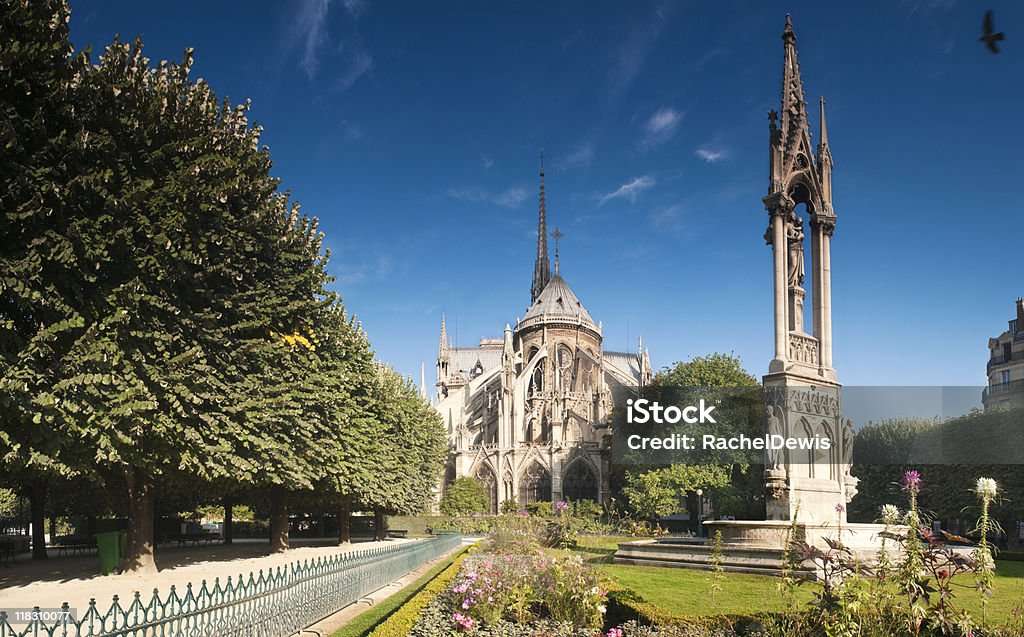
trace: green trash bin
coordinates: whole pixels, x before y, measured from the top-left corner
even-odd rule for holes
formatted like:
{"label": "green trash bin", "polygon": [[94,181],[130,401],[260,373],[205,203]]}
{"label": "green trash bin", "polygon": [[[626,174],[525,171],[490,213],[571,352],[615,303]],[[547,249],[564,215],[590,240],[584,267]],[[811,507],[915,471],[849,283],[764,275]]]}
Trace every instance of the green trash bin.
{"label": "green trash bin", "polygon": [[98,533],[96,537],[101,574],[108,575],[116,570],[120,569],[124,556],[123,543],[122,538],[127,536],[123,531],[110,531],[112,532]]}

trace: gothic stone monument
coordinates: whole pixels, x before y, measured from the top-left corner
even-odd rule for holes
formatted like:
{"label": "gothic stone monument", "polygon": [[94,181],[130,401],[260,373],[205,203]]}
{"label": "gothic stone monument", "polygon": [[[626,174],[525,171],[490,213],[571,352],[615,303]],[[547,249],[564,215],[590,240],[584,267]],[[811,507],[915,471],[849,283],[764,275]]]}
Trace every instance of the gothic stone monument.
{"label": "gothic stone monument", "polygon": [[[880,525],[846,523],[846,505],[856,493],[857,479],[851,475],[853,423],[841,415],[840,386],[832,359],[830,243],[837,223],[832,204],[832,160],[826,127],[824,99],[820,100],[820,138],[814,153],[791,20],[787,14],[784,32],[784,68],[781,112],[769,111],[770,151],[770,193],[763,199],[770,222],[764,238],[772,249],[774,302],[774,357],[764,378],[768,433],[797,438],[828,437],[831,449],[769,451],[765,457],[766,521],[714,521],[706,524],[709,534],[722,531],[728,571],[773,572],[781,568],[780,555],[787,534],[795,519],[798,538],[827,549],[824,537],[837,537],[842,524],[842,541],[867,561],[876,556]],[[616,553],[616,562],[707,568],[709,550],[703,544],[649,541],[624,543]],[[805,270],[807,235],[810,243],[811,326],[808,331],[804,319],[807,296]]]}

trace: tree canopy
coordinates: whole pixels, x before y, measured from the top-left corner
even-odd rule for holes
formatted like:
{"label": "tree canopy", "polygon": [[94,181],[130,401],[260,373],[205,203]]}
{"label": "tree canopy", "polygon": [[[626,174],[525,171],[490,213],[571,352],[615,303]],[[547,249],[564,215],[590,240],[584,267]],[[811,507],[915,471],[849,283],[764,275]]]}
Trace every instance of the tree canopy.
{"label": "tree canopy", "polygon": [[88,50],[75,53],[68,39],[67,3],[3,0],[0,84],[4,117],[0,135],[6,149],[0,159],[0,470],[13,484],[32,485],[33,502],[45,497],[45,486],[71,477],[116,493],[129,522],[129,569],[152,569],[155,485],[225,496],[247,489],[268,490],[276,519],[275,548],[287,547],[287,495],[293,492],[322,492],[326,497],[381,511],[411,513],[431,502],[447,448],[440,418],[407,381],[375,359],[365,333],[332,289],[317,219],[303,214],[272,175],[269,148],[260,144],[261,128],[249,122],[249,103],[231,104],[191,74],[193,52],[186,49],[180,62],[149,62],[140,41],[111,43],[93,64]]}

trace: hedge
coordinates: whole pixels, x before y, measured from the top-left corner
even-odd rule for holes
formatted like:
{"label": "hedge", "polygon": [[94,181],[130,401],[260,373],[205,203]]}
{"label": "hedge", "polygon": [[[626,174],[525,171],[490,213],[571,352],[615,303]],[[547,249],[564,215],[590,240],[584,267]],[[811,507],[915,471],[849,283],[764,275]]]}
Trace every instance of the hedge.
{"label": "hedge", "polygon": [[415,625],[422,610],[431,603],[450,586],[458,573],[462,563],[470,551],[462,553],[448,568],[443,571],[393,614],[370,633],[368,637],[407,637]]}

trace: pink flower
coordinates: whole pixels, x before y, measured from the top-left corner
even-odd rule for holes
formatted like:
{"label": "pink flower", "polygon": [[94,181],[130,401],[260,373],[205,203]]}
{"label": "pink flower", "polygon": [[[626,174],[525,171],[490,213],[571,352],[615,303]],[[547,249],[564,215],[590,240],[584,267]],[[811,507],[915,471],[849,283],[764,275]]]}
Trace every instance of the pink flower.
{"label": "pink flower", "polygon": [[901,481],[901,485],[903,489],[914,494],[919,493],[921,484],[921,477],[919,472],[915,470],[909,470],[905,472]]}
{"label": "pink flower", "polygon": [[555,512],[560,512],[569,509],[569,503],[563,500],[559,500],[553,504],[553,508]]}
{"label": "pink flower", "polygon": [[620,628],[610,628],[607,634],[607,637],[623,637],[625,632]]}
{"label": "pink flower", "polygon": [[846,510],[846,506],[841,503],[837,503],[835,506],[835,511],[839,514],[843,514]]}
{"label": "pink flower", "polygon": [[452,615],[452,620],[456,622],[460,627],[466,630],[471,629],[475,625],[475,621],[470,617],[457,612]]}

